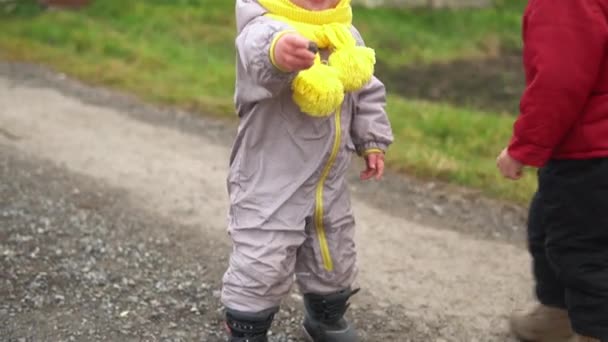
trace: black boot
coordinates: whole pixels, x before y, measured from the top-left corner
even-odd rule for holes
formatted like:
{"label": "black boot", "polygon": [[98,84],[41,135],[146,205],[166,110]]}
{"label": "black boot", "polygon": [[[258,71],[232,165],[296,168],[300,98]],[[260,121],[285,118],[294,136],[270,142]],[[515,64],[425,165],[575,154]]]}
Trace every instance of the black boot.
{"label": "black boot", "polygon": [[345,290],[332,294],[327,295],[305,294],[304,301],[306,312],[304,323],[304,330],[311,342],[355,342],[359,341],[357,333],[353,326],[346,321],[344,315],[349,306],[348,300],[360,290],[345,289]]}
{"label": "black boot", "polygon": [[227,309],[226,314],[226,324],[230,336],[228,342],[268,342],[267,334],[271,326],[274,316],[277,312],[279,308],[272,308],[267,310],[255,313],[248,313]]}

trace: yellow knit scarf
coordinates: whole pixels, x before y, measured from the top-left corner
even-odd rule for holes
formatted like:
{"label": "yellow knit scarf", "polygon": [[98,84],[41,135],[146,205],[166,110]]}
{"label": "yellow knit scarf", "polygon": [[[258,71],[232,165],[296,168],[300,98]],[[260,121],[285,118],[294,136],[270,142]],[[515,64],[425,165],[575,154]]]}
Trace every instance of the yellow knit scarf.
{"label": "yellow knit scarf", "polygon": [[337,110],[344,100],[344,93],[359,90],[372,78],[374,72],[375,56],[374,50],[356,45],[356,41],[350,30],[352,19],[352,10],[350,6],[350,0],[341,0],[335,8],[322,11],[311,11],[300,8],[288,0],[257,0],[268,11],[267,16],[280,21],[286,22],[300,34],[315,43],[322,49],[329,49],[331,53],[326,64],[322,62],[318,53],[313,67],[299,72],[292,83],[293,99],[303,112],[316,117],[328,116]]}

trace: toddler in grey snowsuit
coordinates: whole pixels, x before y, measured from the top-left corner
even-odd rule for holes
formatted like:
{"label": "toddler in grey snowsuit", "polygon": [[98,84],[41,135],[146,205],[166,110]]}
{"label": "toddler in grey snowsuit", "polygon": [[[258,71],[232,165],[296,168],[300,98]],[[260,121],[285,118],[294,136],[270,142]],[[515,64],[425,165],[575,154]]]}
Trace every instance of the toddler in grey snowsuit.
{"label": "toddler in grey snowsuit", "polygon": [[357,341],[356,332],[343,318],[356,274],[355,227],[345,176],[354,152],[365,158],[367,169],[360,174],[362,179],[381,178],[384,167],[384,153],[393,140],[391,129],[385,110],[385,87],[373,75],[374,51],[365,47],[359,34],[353,26],[350,0],[236,0],[238,35],[236,40],[237,58],[236,106],[240,123],[230,160],[230,170],[227,183],[230,200],[229,231],[233,244],[229,267],[223,278],[222,301],[227,308],[226,323],[233,341],[266,341],[266,334],[283,298],[289,293],[295,278],[304,297],[306,310],[305,331],[313,341]]}

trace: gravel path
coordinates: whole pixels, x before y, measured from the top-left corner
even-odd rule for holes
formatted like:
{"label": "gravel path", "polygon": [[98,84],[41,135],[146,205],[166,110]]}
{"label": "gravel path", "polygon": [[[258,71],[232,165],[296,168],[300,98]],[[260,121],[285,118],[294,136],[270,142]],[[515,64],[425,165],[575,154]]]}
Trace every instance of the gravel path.
{"label": "gravel path", "polygon": [[[217,297],[230,246],[225,230],[225,171],[233,125],[167,109],[151,107],[129,97],[77,83],[55,73],[27,65],[0,64],[0,297],[0,335],[11,341],[222,341],[221,308]],[[529,259],[522,244],[524,209],[489,200],[474,193],[442,184],[430,184],[391,174],[384,183],[360,184],[353,178],[353,203],[357,217],[362,293],[354,298],[352,315],[367,341],[509,341],[505,322],[509,311],[530,299]],[[299,341],[301,297],[295,292],[287,299],[273,332],[273,341]]]}

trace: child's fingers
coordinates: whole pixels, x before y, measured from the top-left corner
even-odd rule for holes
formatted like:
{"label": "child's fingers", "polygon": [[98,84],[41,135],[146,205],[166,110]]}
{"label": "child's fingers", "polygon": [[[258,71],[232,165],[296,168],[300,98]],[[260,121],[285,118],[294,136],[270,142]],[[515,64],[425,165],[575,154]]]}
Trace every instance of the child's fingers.
{"label": "child's fingers", "polygon": [[366,160],[366,166],[367,166],[366,170],[361,172],[360,178],[363,180],[367,180],[371,179],[375,177],[378,181],[381,179],[384,173],[385,168],[384,159],[384,155],[382,154],[374,153],[369,155],[365,158]]}
{"label": "child's fingers", "polygon": [[518,177],[512,174],[510,174],[506,176],[507,179],[514,180],[518,180]]}
{"label": "child's fingers", "polygon": [[284,61],[285,67],[286,67],[291,71],[295,71],[309,68],[312,64],[312,62],[308,62],[308,61],[297,58],[291,55],[285,55],[284,57]]}
{"label": "child's fingers", "polygon": [[514,169],[510,170],[510,176],[509,178],[513,180],[518,180],[523,176],[523,172],[522,170],[517,168],[512,168]]}
{"label": "child's fingers", "polygon": [[522,173],[518,171],[513,169],[510,169],[506,171],[505,177],[511,180],[517,180],[522,177]]}
{"label": "child's fingers", "polygon": [[368,155],[366,159],[367,161],[367,165],[368,169],[373,169],[374,171],[377,167],[378,155],[374,153],[369,155]]}
{"label": "child's fingers", "polygon": [[376,179],[378,180],[382,179],[384,172],[385,167],[384,160],[383,158],[378,158],[377,165],[377,170]]}
{"label": "child's fingers", "polygon": [[299,35],[300,34],[286,34],[283,39],[285,40],[285,44],[289,46],[292,50],[303,49],[308,49],[309,44],[309,40]]}
{"label": "child's fingers", "polygon": [[366,169],[366,170],[361,172],[360,177],[361,180],[368,180],[372,178],[376,175],[377,171],[378,170],[372,169]]}
{"label": "child's fingers", "polygon": [[303,61],[314,61],[315,56],[312,52],[305,48],[300,48],[293,50],[289,53],[294,57],[297,58]]}
{"label": "child's fingers", "polygon": [[297,66],[297,70],[307,69],[311,67],[314,63],[314,59],[315,57],[311,52],[307,50],[300,49],[295,51],[294,50],[291,54],[291,58],[293,59],[293,64]]}
{"label": "child's fingers", "polygon": [[278,44],[275,52],[277,57],[278,63],[285,69],[289,71],[297,71],[307,69],[311,67],[314,64],[315,54],[309,50],[310,41],[299,35],[294,33],[290,33],[283,36]]}

